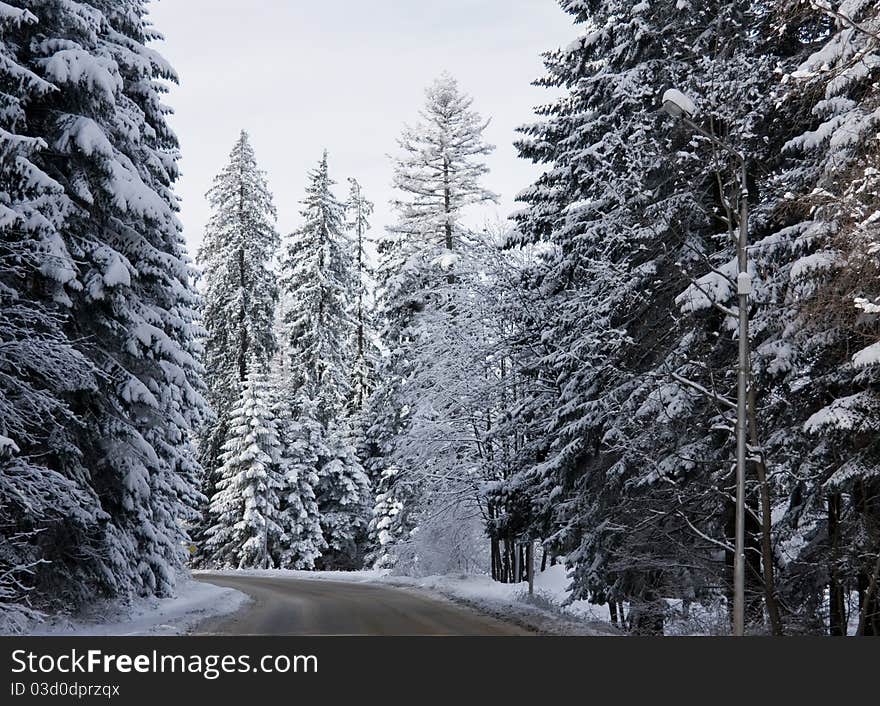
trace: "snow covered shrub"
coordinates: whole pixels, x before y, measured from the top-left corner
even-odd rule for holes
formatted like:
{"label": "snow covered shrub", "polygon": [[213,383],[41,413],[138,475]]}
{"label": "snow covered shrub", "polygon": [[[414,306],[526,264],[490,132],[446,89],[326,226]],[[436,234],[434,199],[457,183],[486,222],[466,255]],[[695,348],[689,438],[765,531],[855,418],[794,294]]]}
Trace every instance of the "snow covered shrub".
{"label": "snow covered shrub", "polygon": [[395,574],[417,577],[454,574],[486,574],[489,567],[489,545],[487,541],[482,516],[476,503],[468,501],[450,503],[442,498],[437,498],[418,507],[418,525],[406,541],[389,546],[388,551]]}

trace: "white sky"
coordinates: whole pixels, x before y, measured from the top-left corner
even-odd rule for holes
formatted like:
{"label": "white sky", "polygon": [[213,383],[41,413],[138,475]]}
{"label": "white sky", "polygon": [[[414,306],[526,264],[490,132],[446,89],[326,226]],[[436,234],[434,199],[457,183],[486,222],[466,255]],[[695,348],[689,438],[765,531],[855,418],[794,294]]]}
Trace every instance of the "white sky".
{"label": "white sky", "polygon": [[540,52],[569,44],[578,32],[554,0],[243,0],[161,0],[151,5],[152,20],[167,41],[156,47],[173,63],[182,80],[167,99],[176,112],[171,121],[182,143],[184,174],[177,191],[183,199],[182,219],[193,256],[210,213],[204,198],[214,176],[221,170],[241,128],[250,131],[260,165],[267,172],[279,214],[279,229],[283,235],[297,227],[307,170],[315,166],[325,146],[330,151],[331,169],[340,199],[347,197],[349,175],[360,179],[366,196],[377,203],[374,229],[390,224],[391,170],[388,155],[394,152],[402,124],[415,122],[426,85],[447,69],[475,99],[475,109],[493,120],[485,136],[496,148],[486,186],[503,196],[499,208],[480,216],[484,222],[504,218],[515,209],[514,197],[534,179],[538,168],[515,156],[515,128],[532,121],[534,106],[550,101],[551,93],[530,84],[543,73]]}

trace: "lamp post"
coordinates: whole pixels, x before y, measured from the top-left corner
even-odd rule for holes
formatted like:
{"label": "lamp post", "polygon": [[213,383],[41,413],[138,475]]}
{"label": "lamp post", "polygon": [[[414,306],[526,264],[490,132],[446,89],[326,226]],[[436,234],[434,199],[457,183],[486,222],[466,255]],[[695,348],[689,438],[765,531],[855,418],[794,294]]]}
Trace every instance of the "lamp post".
{"label": "lamp post", "polygon": [[745,602],[744,598],[745,578],[745,483],[747,452],[747,402],[750,367],[749,328],[749,298],[752,293],[752,284],[749,270],[748,245],[749,193],[746,161],[743,154],[694,122],[695,104],[691,99],[676,89],[670,89],[663,95],[663,110],[672,117],[678,119],[722,149],[735,157],[739,165],[740,197],[739,236],[737,242],[738,270],[737,287],[739,315],[739,357],[738,370],[736,484],[733,632],[736,637],[744,635]]}

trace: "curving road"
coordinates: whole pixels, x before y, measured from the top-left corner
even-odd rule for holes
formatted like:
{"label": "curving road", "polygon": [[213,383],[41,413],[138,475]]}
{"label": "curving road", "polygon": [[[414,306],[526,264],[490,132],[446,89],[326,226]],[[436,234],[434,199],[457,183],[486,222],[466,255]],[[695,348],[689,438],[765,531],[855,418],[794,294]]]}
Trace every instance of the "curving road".
{"label": "curving road", "polygon": [[392,636],[496,636],[533,634],[523,629],[454,604],[432,599],[406,590],[383,586],[343,582],[203,574],[194,577],[200,581],[238,590],[249,595],[254,601],[234,615],[207,620],[195,628],[192,634],[201,635],[367,635]]}

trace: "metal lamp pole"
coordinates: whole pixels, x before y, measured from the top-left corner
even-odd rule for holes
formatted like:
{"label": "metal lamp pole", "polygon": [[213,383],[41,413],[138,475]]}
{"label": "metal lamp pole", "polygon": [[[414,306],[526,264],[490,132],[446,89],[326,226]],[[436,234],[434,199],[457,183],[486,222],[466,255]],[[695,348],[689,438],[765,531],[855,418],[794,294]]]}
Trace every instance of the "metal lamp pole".
{"label": "metal lamp pole", "polygon": [[676,100],[680,93],[672,91],[667,94],[675,93],[671,99],[664,100],[664,109],[672,116],[680,119],[692,129],[705,137],[718,147],[733,155],[739,163],[740,197],[739,235],[737,240],[738,274],[737,282],[739,325],[739,356],[738,371],[736,484],[733,632],[735,636],[743,636],[745,627],[745,484],[747,453],[747,404],[750,369],[749,316],[749,299],[752,292],[752,283],[749,271],[748,242],[749,198],[747,165],[744,155],[691,120],[688,116],[693,113],[693,104],[686,99]]}

